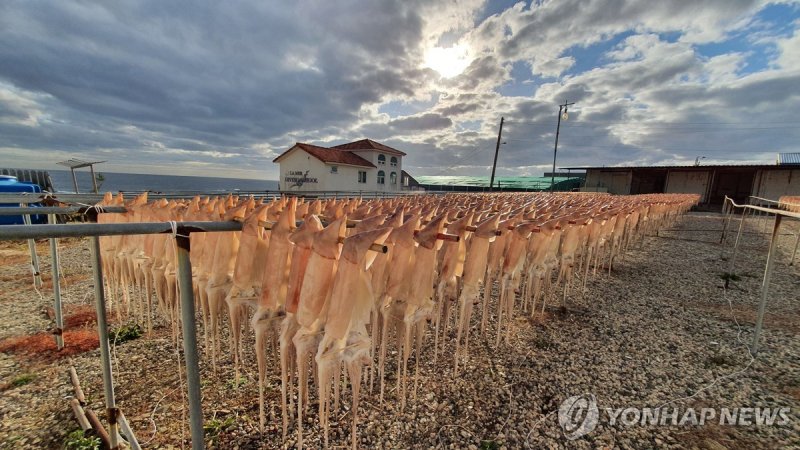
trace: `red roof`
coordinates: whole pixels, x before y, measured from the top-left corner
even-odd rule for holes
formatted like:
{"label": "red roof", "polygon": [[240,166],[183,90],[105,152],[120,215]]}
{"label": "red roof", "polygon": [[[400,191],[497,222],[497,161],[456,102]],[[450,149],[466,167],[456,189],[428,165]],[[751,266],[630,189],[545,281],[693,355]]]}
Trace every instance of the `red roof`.
{"label": "red roof", "polygon": [[290,152],[295,148],[298,147],[321,161],[325,163],[335,163],[356,166],[376,168],[376,166],[369,161],[351,152],[334,148],[327,148],[305,143],[296,143],[294,146],[274,159],[273,162],[278,162],[282,157]]}
{"label": "red roof", "polygon": [[376,150],[390,154],[401,156],[406,156],[406,153],[369,139],[363,139],[361,140],[335,146],[332,148],[336,148],[351,151],[372,151]]}

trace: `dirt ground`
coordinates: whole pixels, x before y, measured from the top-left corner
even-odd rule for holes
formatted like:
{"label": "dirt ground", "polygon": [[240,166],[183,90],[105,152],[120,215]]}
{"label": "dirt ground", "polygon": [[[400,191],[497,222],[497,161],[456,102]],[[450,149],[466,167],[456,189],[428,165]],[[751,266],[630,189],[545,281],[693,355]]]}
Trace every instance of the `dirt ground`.
{"label": "dirt ground", "polygon": [[[729,288],[723,289],[730,266],[735,233],[720,245],[721,215],[710,213],[690,213],[675,227],[636,244],[612,269],[590,274],[586,291],[572,290],[565,309],[560,308],[561,291],[556,293],[546,314],[532,319],[520,311],[510,326],[510,342],[495,346],[495,322],[491,319],[486,334],[481,336],[478,314],[474,314],[468,361],[457,376],[453,375],[454,329],[434,365],[431,334],[421,360],[417,394],[401,412],[397,399],[395,344],[391,344],[387,376],[388,395],[381,406],[376,393],[362,395],[358,433],[362,448],[683,448],[732,449],[800,447],[800,255],[788,266],[800,223],[787,220],[780,239],[759,354],[752,361],[745,345],[751,342],[766,255],[769,226],[751,219],[746,225]],[[45,285],[37,292],[33,286],[26,243],[0,241],[0,448],[60,448],[67,434],[78,428],[67,403],[73,392],[67,374],[70,359],[77,369],[91,408],[103,418],[103,394],[96,335],[88,241],[79,239],[60,240],[63,297],[65,303],[67,351],[56,352],[52,336],[52,292],[48,241],[37,243]],[[117,401],[145,448],[187,448],[189,437],[182,352],[164,319],[155,317],[156,328],[144,337],[111,347]],[[279,366],[272,351],[266,397],[269,420],[264,434],[258,431],[258,387],[252,335],[245,340],[244,380],[234,381],[226,325],[222,332],[223,352],[215,371],[202,327],[198,330],[206,443],[212,448],[292,448],[296,442],[294,418],[287,441],[281,439]],[[790,408],[788,425],[629,425],[609,422],[605,409],[655,407],[666,404],[678,408]],[[601,412],[596,429],[575,440],[567,440],[558,420],[559,404],[573,395],[593,395]],[[350,445],[349,387],[342,391],[341,407],[331,414],[331,448]],[[310,448],[322,447],[314,394],[305,420],[305,445]],[[125,324],[111,310],[112,328]]]}

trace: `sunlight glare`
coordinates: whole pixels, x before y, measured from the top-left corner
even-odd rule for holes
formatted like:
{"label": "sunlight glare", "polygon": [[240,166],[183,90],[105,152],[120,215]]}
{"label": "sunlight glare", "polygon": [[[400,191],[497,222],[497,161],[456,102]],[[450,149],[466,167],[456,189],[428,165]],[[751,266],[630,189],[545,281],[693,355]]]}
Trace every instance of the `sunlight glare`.
{"label": "sunlight glare", "polygon": [[425,66],[434,70],[439,73],[442,77],[449,78],[459,75],[468,67],[471,62],[467,46],[462,45],[457,45],[449,48],[435,47],[428,50],[425,56]]}

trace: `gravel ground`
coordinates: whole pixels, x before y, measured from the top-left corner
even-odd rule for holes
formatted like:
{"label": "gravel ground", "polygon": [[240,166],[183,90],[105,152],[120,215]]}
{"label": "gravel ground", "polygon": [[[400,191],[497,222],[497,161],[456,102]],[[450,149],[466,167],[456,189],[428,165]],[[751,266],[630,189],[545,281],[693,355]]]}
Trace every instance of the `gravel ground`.
{"label": "gravel ground", "polygon": [[[361,396],[359,439],[363,448],[711,448],[800,448],[800,314],[798,265],[787,266],[799,223],[789,221],[780,240],[761,348],[754,362],[738,339],[750,343],[766,255],[767,237],[762,223],[748,221],[735,265],[740,278],[723,291],[723,273],[728,272],[734,233],[725,246],[719,246],[720,214],[691,213],[671,231],[663,231],[630,250],[609,275],[606,270],[589,279],[587,293],[573,292],[566,310],[550,308],[544,320],[518,316],[511,325],[511,342],[495,348],[493,323],[482,338],[474,320],[469,360],[457,376],[453,376],[451,356],[434,363],[430,346],[423,353],[417,397],[401,412],[395,399],[395,364],[391,356],[387,368],[388,399],[380,406],[376,395]],[[169,327],[162,322],[149,336],[113,347],[117,401],[146,448],[180,447],[188,442],[181,357],[173,342]],[[66,372],[68,360],[49,349],[37,356],[0,352],[0,448],[59,448],[68,433],[77,427],[67,404],[71,391]],[[279,368],[273,357],[267,393],[269,420],[265,434],[258,433],[258,385],[251,336],[245,342],[244,381],[235,384],[226,349],[215,374],[200,331],[203,398],[208,443],[215,448],[281,448]],[[46,312],[52,300],[48,283],[41,291],[43,299],[33,290],[27,260],[27,245],[0,242],[0,255],[4,262],[0,275],[0,341],[45,330],[52,324]],[[655,407],[674,400],[670,407],[686,408],[789,407],[791,423],[781,426],[663,426],[610,424],[604,408]],[[68,316],[85,313],[93,300],[87,240],[61,241],[64,298]],[[598,427],[575,441],[566,440],[556,414],[566,397],[592,393],[601,412]],[[92,409],[103,412],[103,397],[97,349],[72,356]],[[345,389],[340,410],[331,414],[331,447],[349,446],[349,399]],[[305,444],[311,448],[321,446],[314,402],[305,425]],[[46,240],[38,244],[46,282],[49,277],[49,255]],[[453,355],[452,341],[442,354]],[[293,447],[295,437],[292,432],[286,446]]]}

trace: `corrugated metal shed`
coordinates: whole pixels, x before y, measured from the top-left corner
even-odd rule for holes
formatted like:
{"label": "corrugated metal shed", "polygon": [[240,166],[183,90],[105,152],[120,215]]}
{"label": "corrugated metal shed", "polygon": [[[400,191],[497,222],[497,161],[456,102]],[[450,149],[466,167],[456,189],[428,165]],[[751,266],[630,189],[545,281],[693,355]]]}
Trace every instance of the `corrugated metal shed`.
{"label": "corrugated metal shed", "polygon": [[[417,176],[416,178],[420,185],[427,186],[441,186],[489,188],[490,177],[486,176]],[[551,185],[551,177],[508,177],[495,177],[495,186],[507,189],[532,190],[549,190]],[[581,178],[563,177],[555,177],[556,189],[567,190],[580,184]]]}
{"label": "corrugated metal shed", "polygon": [[778,153],[778,165],[800,165],[800,153],[794,152],[796,153]]}

